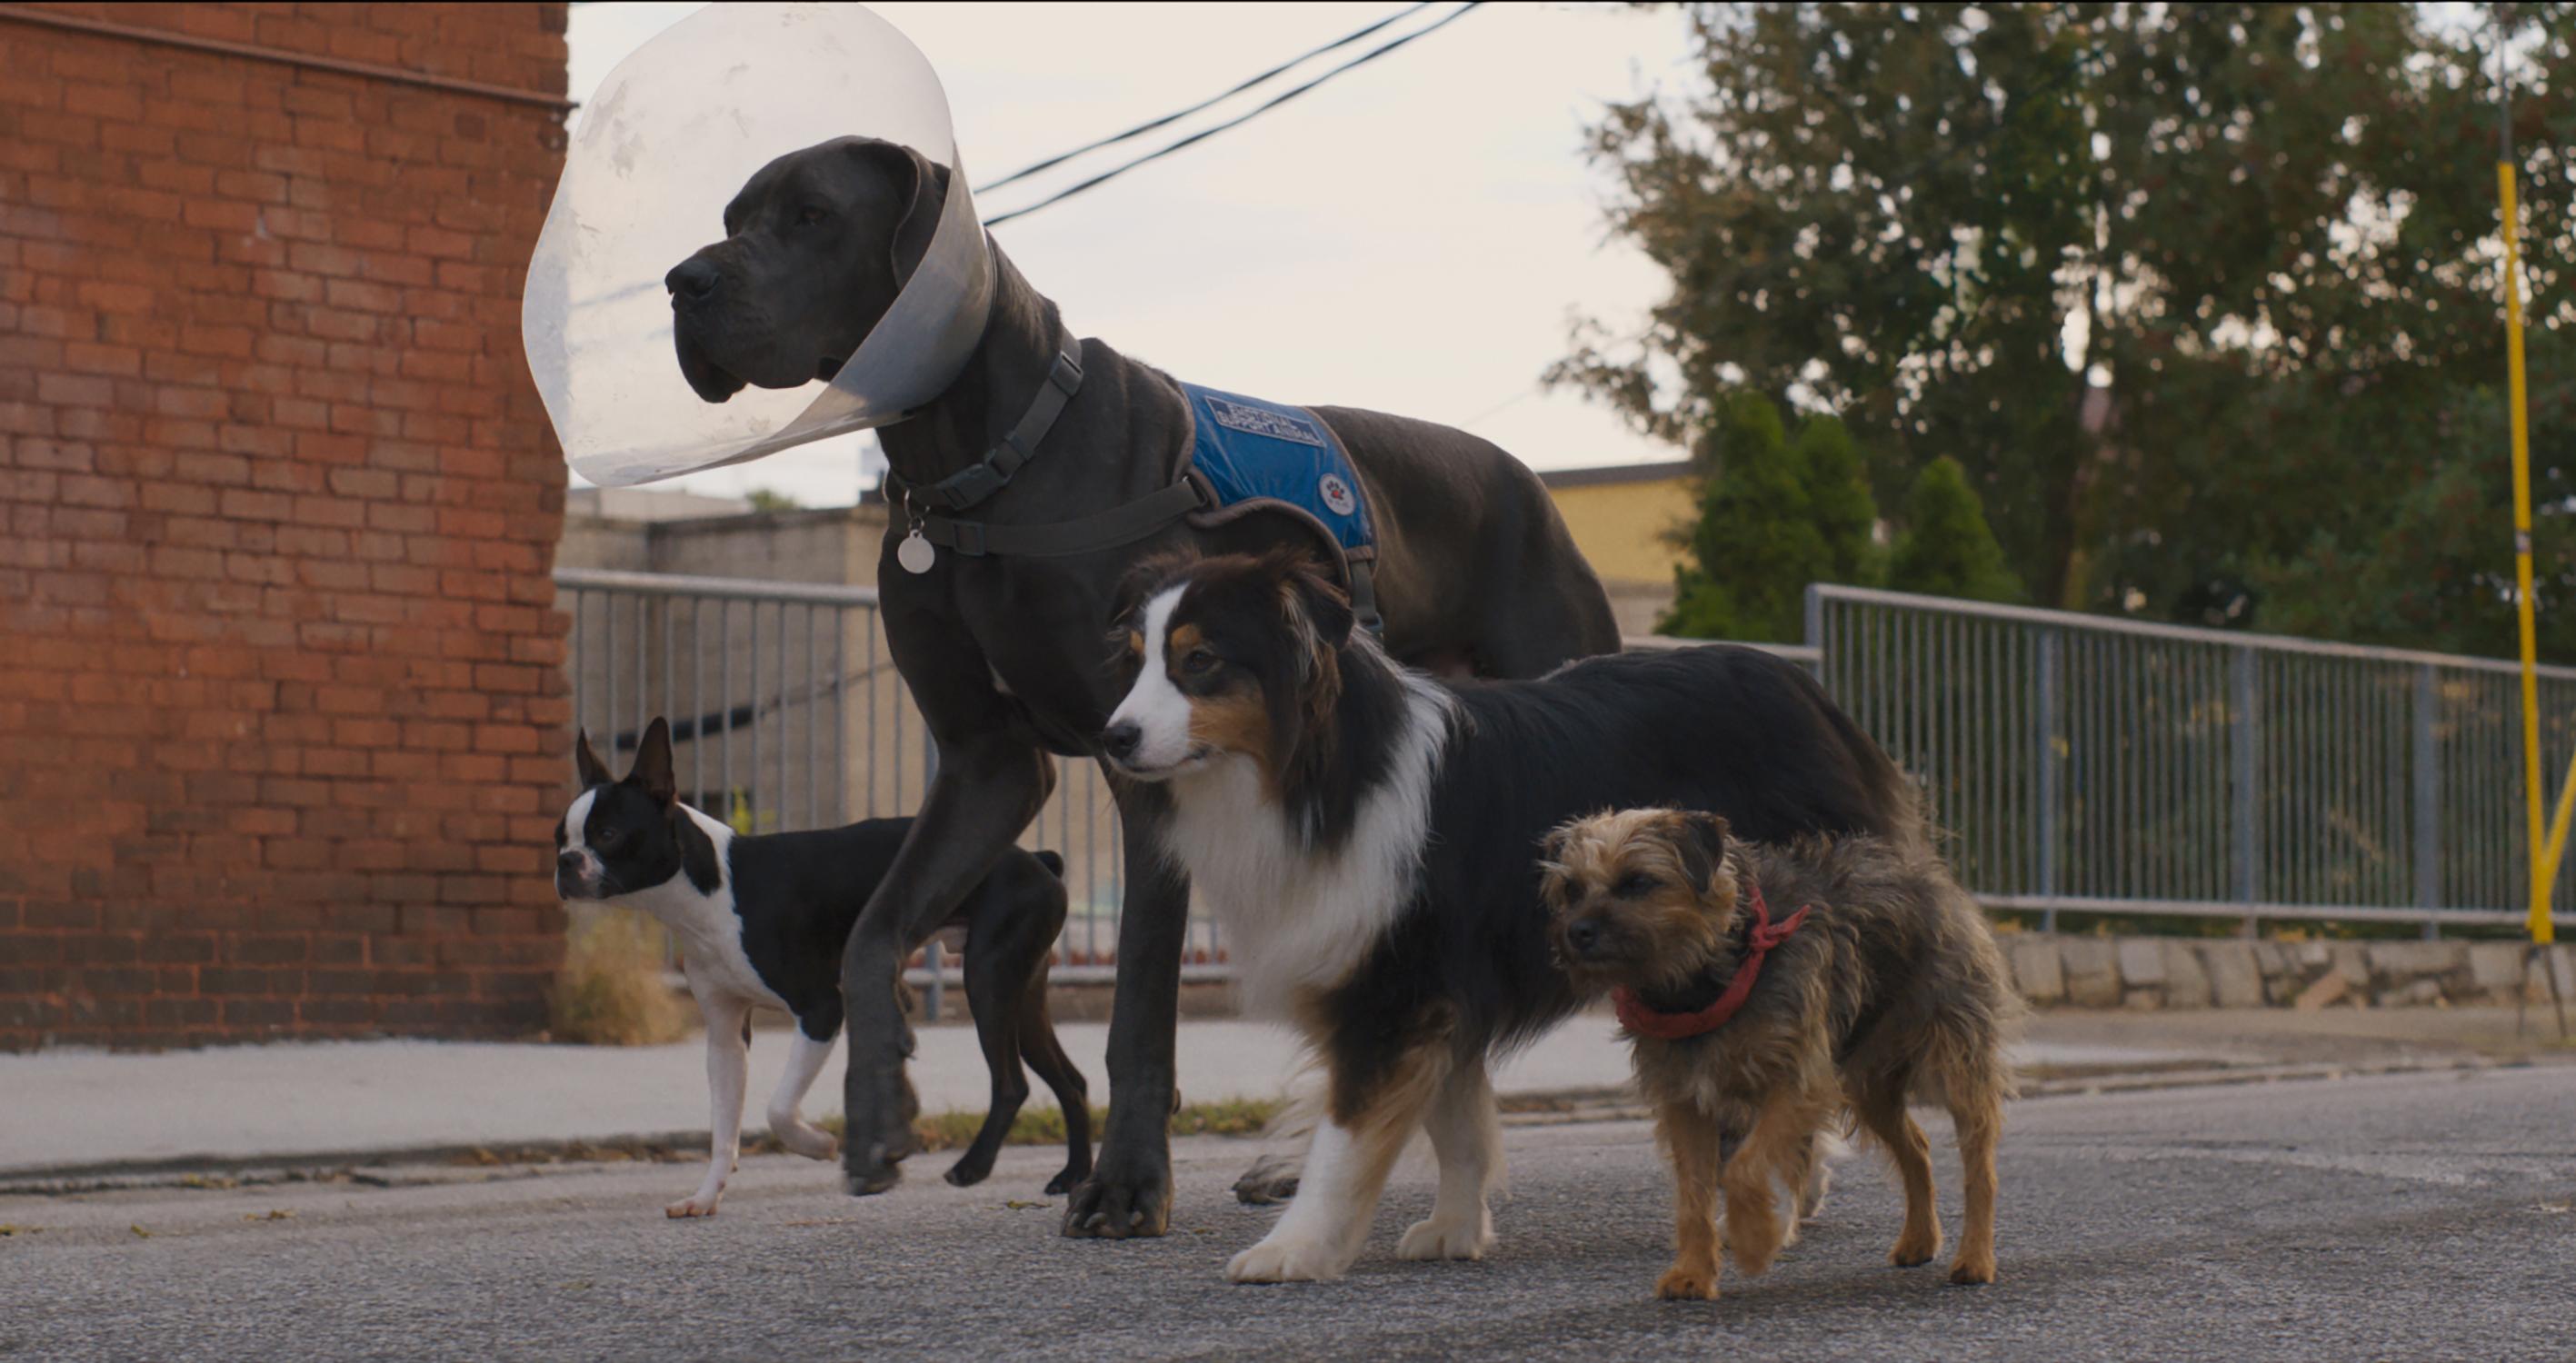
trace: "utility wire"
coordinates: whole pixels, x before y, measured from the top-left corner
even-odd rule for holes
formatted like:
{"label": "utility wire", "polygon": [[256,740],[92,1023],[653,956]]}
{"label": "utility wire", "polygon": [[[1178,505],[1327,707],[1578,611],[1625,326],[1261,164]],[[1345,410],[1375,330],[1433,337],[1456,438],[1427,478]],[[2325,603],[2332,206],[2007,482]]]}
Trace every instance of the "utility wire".
{"label": "utility wire", "polygon": [[1172,154],[1229,129],[1235,128],[1349,71],[1374,60],[1435,31],[1482,6],[1483,0],[1471,0],[1432,24],[1384,43],[1276,96],[1234,118],[1202,130],[1073,185],[1031,205],[985,219],[988,228],[1022,217],[1073,197],[1153,161]]}
{"label": "utility wire", "polygon": [[1316,57],[1356,42],[1430,6],[1431,0],[1422,0],[1406,9],[1285,61],[1195,104],[1024,167],[975,189],[979,195],[1053,168],[1071,159],[1139,137],[1206,109],[1272,79]]}

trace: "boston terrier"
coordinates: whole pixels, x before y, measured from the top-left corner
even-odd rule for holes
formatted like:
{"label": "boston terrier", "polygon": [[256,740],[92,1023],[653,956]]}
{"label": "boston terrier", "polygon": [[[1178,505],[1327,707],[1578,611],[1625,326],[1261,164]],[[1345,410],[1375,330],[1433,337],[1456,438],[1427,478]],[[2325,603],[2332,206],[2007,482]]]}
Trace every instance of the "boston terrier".
{"label": "boston terrier", "polygon": [[[582,788],[555,829],[559,896],[640,909],[662,922],[678,943],[688,984],[705,1019],[713,1118],[712,1157],[696,1193],[665,1208],[669,1218],[712,1216],[738,1157],[753,1007],[764,1004],[788,1011],[796,1022],[789,1067],[767,1110],[771,1132],[789,1150],[821,1161],[835,1157],[837,1140],[802,1119],[801,1102],[832,1049],[844,1017],[839,973],[845,939],[905,838],[910,819],[874,819],[831,830],[752,836],[677,800],[668,725],[657,717],[644,734],[631,771],[615,779],[581,733],[574,758]],[[962,942],[967,995],[992,1084],[989,1114],[971,1146],[944,1177],[958,1187],[985,1179],[1028,1091],[1023,1060],[1049,1085],[1063,1108],[1069,1161],[1046,1189],[1061,1194],[1088,1177],[1091,1161],[1086,1082],[1059,1045],[1046,1005],[1050,949],[1068,914],[1060,857],[1011,849],[964,900],[941,932]]]}

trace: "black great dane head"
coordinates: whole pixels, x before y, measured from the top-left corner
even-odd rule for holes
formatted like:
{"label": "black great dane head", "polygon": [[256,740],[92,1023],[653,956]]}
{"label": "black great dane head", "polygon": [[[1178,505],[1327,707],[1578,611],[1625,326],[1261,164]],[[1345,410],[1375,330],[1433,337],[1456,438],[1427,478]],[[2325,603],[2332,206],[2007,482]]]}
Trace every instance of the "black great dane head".
{"label": "black great dane head", "polygon": [[778,157],[753,175],[723,211],[724,239],[698,251],[667,273],[678,361],[690,387],[708,402],[724,402],[747,384],[782,390],[833,377],[881,317],[921,259],[938,225],[949,171],[903,145],[849,136]]}

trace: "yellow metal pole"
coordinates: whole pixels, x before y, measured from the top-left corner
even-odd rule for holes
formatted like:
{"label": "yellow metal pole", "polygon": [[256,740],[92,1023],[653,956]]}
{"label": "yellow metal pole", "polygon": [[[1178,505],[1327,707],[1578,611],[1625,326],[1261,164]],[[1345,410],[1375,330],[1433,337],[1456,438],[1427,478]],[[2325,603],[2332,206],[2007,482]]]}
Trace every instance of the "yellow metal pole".
{"label": "yellow metal pole", "polygon": [[[2576,760],[2571,760],[2567,776],[2554,809],[2540,869],[2543,883],[2554,885],[2570,827],[2571,815],[2576,813]],[[2539,940],[2548,941],[2546,935]]]}
{"label": "yellow metal pole", "polygon": [[2534,613],[2530,487],[2522,308],[2519,265],[2516,178],[2511,161],[2498,161],[2503,227],[2505,289],[2507,308],[2510,418],[2513,464],[2515,541],[2521,664],[2527,840],[2530,877],[2529,930],[2533,942],[2546,945],[2553,940],[2550,895],[2549,847],[2544,839],[2539,720],[2536,679],[2536,627]]}

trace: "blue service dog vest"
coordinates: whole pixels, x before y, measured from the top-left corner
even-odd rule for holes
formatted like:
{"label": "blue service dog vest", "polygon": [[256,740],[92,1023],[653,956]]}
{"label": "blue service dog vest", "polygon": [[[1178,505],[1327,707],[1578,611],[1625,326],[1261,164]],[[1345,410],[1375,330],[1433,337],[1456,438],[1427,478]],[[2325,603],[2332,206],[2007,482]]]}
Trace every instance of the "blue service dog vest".
{"label": "blue service dog vest", "polygon": [[1354,593],[1354,606],[1375,629],[1375,614],[1367,582],[1376,551],[1374,529],[1361,484],[1337,436],[1322,419],[1306,409],[1241,396],[1183,382],[1193,424],[1191,469],[1211,498],[1202,519],[1225,520],[1256,510],[1282,511],[1302,521],[1336,549]]}
{"label": "blue service dog vest", "polygon": [[1058,360],[1026,416],[983,459],[930,485],[914,486],[888,469],[883,493],[904,507],[912,527],[895,552],[899,566],[918,575],[936,566],[935,545],[972,558],[994,553],[1045,556],[1096,552],[1132,543],[1185,518],[1205,528],[1253,514],[1285,514],[1318,538],[1347,588],[1355,620],[1373,633],[1383,632],[1374,597],[1375,533],[1362,485],[1339,439],[1323,419],[1304,409],[1181,383],[1191,421],[1190,458],[1177,481],[1143,497],[1094,515],[1050,524],[990,524],[954,515],[994,495],[1027,462],[1081,382],[1077,343],[1060,327]]}

